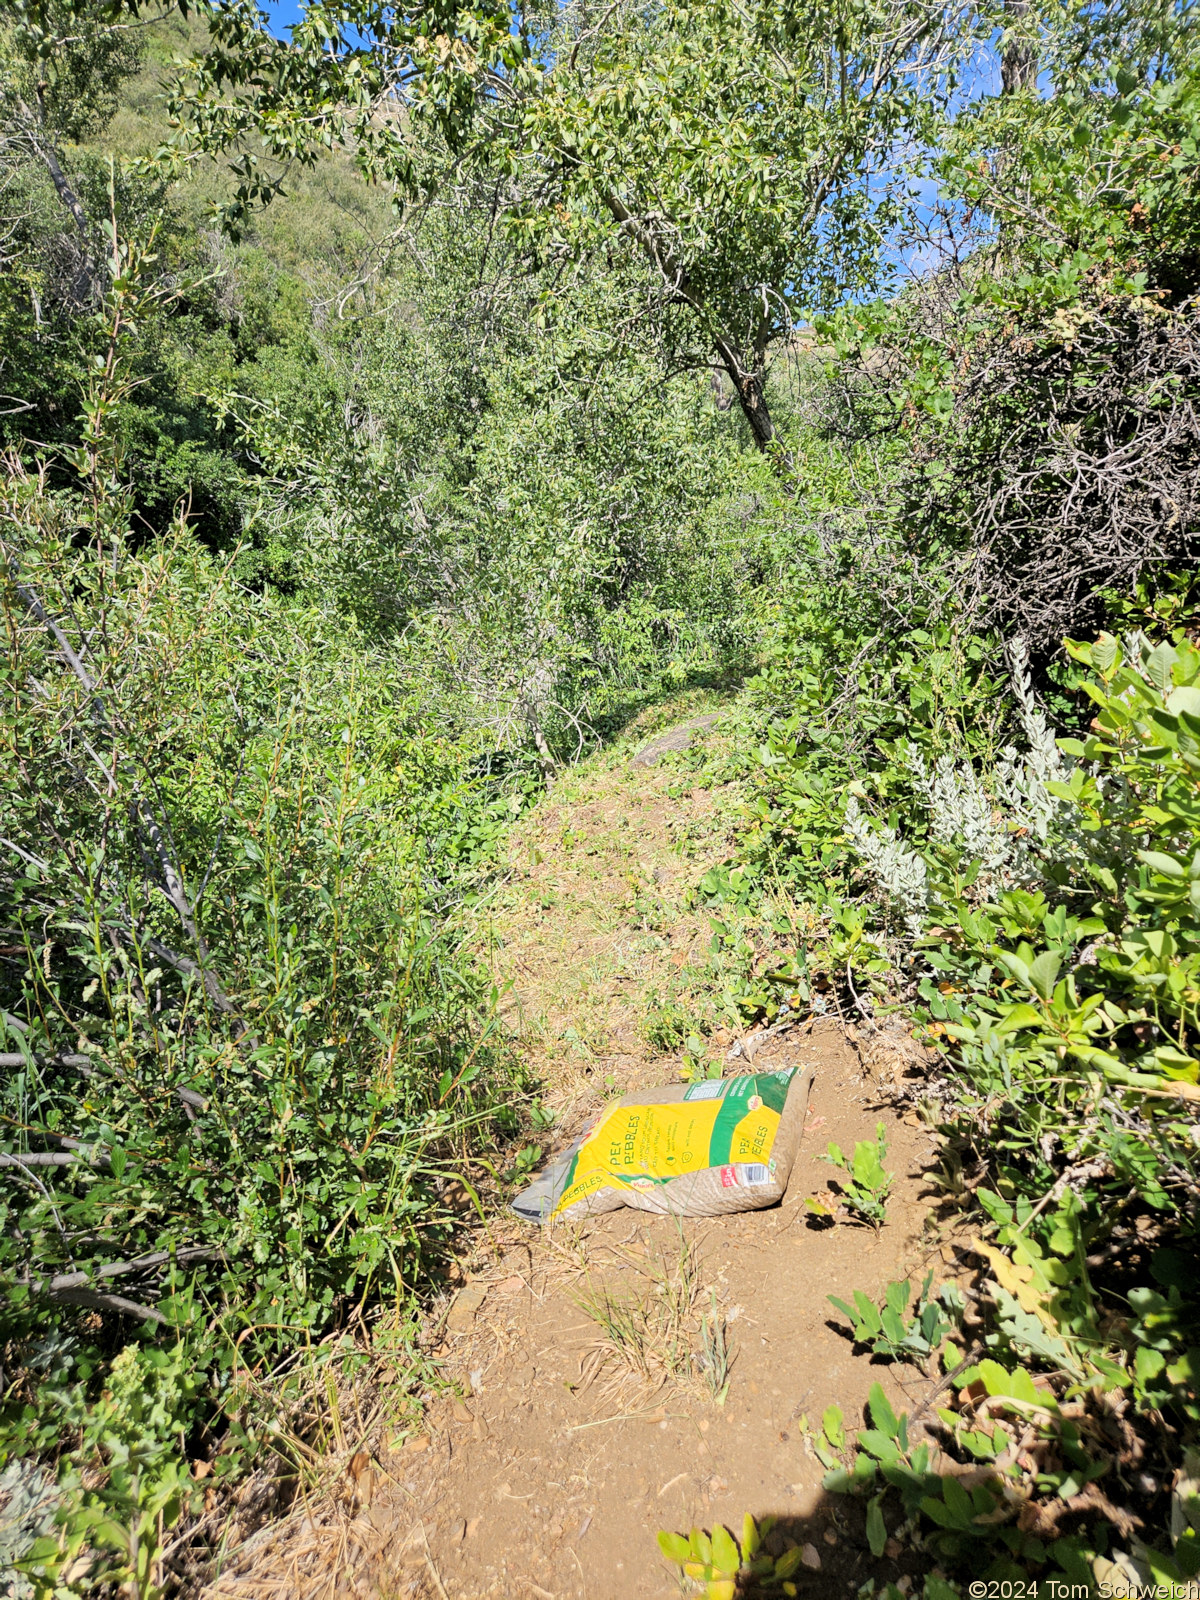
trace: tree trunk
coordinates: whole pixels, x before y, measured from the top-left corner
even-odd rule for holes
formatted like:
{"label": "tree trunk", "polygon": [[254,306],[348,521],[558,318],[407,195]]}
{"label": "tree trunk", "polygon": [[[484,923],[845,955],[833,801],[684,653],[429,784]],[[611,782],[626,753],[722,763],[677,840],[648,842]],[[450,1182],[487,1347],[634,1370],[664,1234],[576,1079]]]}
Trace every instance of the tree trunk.
{"label": "tree trunk", "polygon": [[36,148],[47,169],[60,200],[73,219],[86,249],[89,242],[89,231],[88,221],[81,202],[65,175],[52,144],[43,136],[36,139]]}
{"label": "tree trunk", "polygon": [[719,336],[714,342],[716,352],[733,385],[757,446],[761,450],[767,450],[776,439],[776,433],[766,401],[762,369],[747,367],[734,347]]}
{"label": "tree trunk", "polygon": [[88,218],[80,199],[64,173],[52,140],[47,132],[43,86],[38,85],[35,112],[16,100],[16,108],[25,125],[29,143],[45,166],[60,201],[71,217],[78,232],[80,265],[71,291],[80,305],[91,299],[100,277],[91,253],[92,241]]}
{"label": "tree trunk", "polygon": [[[1002,91],[1005,96],[1032,91],[1036,88],[1037,70],[1037,57],[1033,46],[1027,41],[1018,39],[1009,42],[1002,53],[1001,67]],[[1030,8],[1029,0],[1005,0],[1004,8],[1013,25],[1018,25],[1028,15]]]}
{"label": "tree trunk", "polygon": [[[762,352],[751,366],[745,363],[735,345],[718,334],[714,339],[714,349],[732,383],[755,441],[760,450],[767,450],[777,437],[765,398]],[[631,213],[617,193],[606,195],[606,205],[621,231],[637,242],[656,269],[664,286],[680,301],[691,306],[701,317],[705,316],[705,303],[693,293],[685,266],[677,261],[652,229]]]}
{"label": "tree trunk", "polygon": [[39,84],[36,91],[36,111],[30,109],[18,98],[15,103],[18,114],[25,125],[26,135],[37,154],[46,166],[60,200],[71,215],[83,240],[87,243],[90,232],[86,215],[79,199],[63,172],[46,125],[44,86]]}

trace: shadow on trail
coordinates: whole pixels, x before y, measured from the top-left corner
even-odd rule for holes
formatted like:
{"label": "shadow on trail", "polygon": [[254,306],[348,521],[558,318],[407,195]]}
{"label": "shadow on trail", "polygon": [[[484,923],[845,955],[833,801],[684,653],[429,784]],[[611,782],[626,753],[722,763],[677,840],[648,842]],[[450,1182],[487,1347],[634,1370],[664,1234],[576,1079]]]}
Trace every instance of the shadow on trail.
{"label": "shadow on trail", "polygon": [[689,708],[678,704],[692,695],[704,692],[731,696],[742,688],[753,668],[728,666],[690,672],[680,684],[639,691],[631,688],[625,698],[601,715],[588,719],[588,724],[604,747],[614,743],[636,722],[657,707],[673,706],[672,716],[663,722],[662,726],[717,707],[700,705]]}
{"label": "shadow on trail", "polygon": [[[884,1506],[890,1539],[884,1555],[873,1556],[866,1535],[866,1503],[860,1498],[820,1492],[809,1514],[771,1510],[769,1500],[753,1516],[758,1527],[769,1526],[759,1552],[779,1559],[795,1549],[800,1552],[799,1563],[788,1577],[798,1595],[829,1597],[856,1595],[862,1586],[872,1580],[878,1593],[890,1583],[900,1585],[901,1592],[920,1593],[921,1581],[931,1570],[933,1556],[902,1545],[892,1534],[891,1524],[900,1522],[902,1515],[899,1506]],[[736,1592],[737,1600],[776,1600],[784,1591],[778,1578],[766,1575],[760,1579],[740,1580]],[[743,1530],[738,1526],[727,1529],[740,1542]]]}

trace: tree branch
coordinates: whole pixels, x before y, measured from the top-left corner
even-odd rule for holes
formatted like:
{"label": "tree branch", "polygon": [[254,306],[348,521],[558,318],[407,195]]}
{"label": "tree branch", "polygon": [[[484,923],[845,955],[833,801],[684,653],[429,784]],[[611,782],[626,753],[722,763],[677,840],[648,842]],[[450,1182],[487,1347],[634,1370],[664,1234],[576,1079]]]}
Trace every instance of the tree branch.
{"label": "tree branch", "polygon": [[68,1152],[35,1152],[19,1155],[0,1151],[0,1167],[13,1166],[24,1168],[37,1166],[44,1167],[63,1167],[77,1164],[80,1158],[76,1154]]}
{"label": "tree branch", "polygon": [[72,1305],[98,1310],[108,1310],[160,1325],[168,1325],[168,1319],[158,1310],[127,1299],[121,1296],[109,1294],[85,1288],[73,1288],[53,1291],[47,1290],[42,1297],[57,1303]]}
{"label": "tree branch", "polygon": [[165,1265],[173,1260],[181,1265],[205,1260],[224,1259],[223,1253],[208,1246],[190,1246],[175,1251],[163,1250],[127,1261],[106,1264],[92,1273],[83,1270],[71,1273],[58,1274],[38,1285],[38,1293],[57,1293],[87,1286],[95,1281],[112,1278]]}
{"label": "tree branch", "polygon": [[[16,103],[17,109],[26,122],[32,147],[46,166],[59,198],[72,217],[85,245],[85,256],[90,237],[90,225],[82,204],[63,172],[53,145],[46,134],[44,86],[40,84],[36,87],[37,111],[34,115],[19,99]],[[89,274],[92,265],[88,259]]]}

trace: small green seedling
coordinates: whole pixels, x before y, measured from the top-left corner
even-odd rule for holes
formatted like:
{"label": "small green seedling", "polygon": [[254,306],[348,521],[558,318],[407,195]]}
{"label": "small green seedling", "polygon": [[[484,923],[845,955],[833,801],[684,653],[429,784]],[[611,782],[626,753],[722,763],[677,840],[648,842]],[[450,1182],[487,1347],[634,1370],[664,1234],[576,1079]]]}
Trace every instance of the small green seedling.
{"label": "small green seedling", "polygon": [[[857,1141],[852,1160],[848,1160],[838,1145],[830,1142],[826,1156],[820,1157],[850,1175],[841,1192],[841,1200],[848,1210],[878,1230],[886,1218],[886,1205],[894,1176],[882,1166],[887,1152],[884,1124],[879,1121],[875,1141]],[[818,1215],[829,1216],[829,1209],[811,1198],[806,1204]]]}
{"label": "small green seedling", "polygon": [[776,1558],[761,1552],[762,1544],[774,1527],[774,1519],[767,1517],[758,1522],[748,1513],[744,1516],[740,1543],[721,1525],[709,1534],[695,1527],[688,1535],[659,1531],[658,1542],[663,1555],[681,1568],[684,1576],[702,1586],[706,1600],[734,1600],[740,1582],[753,1581],[760,1587],[779,1587],[784,1595],[795,1595],[796,1587],[790,1581],[802,1563],[802,1548],[792,1545]]}
{"label": "small green seedling", "polygon": [[722,1063],[719,1057],[714,1060],[705,1059],[703,1042],[699,1036],[692,1034],[686,1039],[684,1058],[681,1075],[685,1081],[692,1082],[720,1079],[722,1075]]}
{"label": "small green seedling", "polygon": [[854,1343],[870,1347],[873,1354],[913,1361],[926,1361],[960,1324],[964,1306],[963,1297],[954,1285],[944,1284],[933,1298],[929,1297],[933,1276],[932,1270],[926,1277],[916,1297],[913,1317],[908,1316],[913,1285],[907,1280],[889,1283],[883,1304],[877,1306],[860,1290],[853,1291],[853,1307],[834,1295],[827,1298],[850,1321]]}
{"label": "small green seedling", "polygon": [[837,1469],[840,1465],[837,1453],[843,1451],[846,1445],[846,1436],[844,1424],[844,1415],[839,1405],[833,1404],[823,1413],[821,1435],[810,1440],[813,1451],[823,1466],[830,1470]]}
{"label": "small green seedling", "polygon": [[542,1159],[543,1151],[541,1145],[528,1145],[523,1147],[517,1152],[512,1169],[508,1177],[510,1183],[519,1183],[525,1180]]}

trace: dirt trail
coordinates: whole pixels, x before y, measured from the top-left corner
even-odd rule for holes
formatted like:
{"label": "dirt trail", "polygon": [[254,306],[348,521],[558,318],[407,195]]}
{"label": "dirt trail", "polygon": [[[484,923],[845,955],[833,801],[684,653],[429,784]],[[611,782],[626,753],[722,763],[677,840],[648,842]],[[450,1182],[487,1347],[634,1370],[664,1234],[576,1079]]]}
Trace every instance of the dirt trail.
{"label": "dirt trail", "polygon": [[[835,1401],[856,1422],[871,1383],[888,1372],[852,1358],[848,1341],[831,1327],[827,1294],[881,1293],[889,1280],[920,1269],[935,1247],[922,1241],[921,1167],[930,1152],[926,1135],[878,1107],[876,1091],[836,1023],[766,1039],[753,1064],[815,1066],[805,1142],[782,1208],[707,1221],[682,1221],[623,1211],[549,1234],[502,1221],[448,1313],[444,1359],[464,1398],[435,1408],[419,1441],[396,1457],[409,1550],[396,1570],[395,1593],[467,1600],[488,1596],[607,1600],[678,1594],[676,1578],[656,1550],[657,1529],[740,1522],[743,1512],[784,1515],[813,1547],[822,1567],[803,1569],[802,1593],[848,1593],[895,1566],[875,1563],[845,1525],[846,1503],[827,1496],[804,1427]],[[654,1049],[664,1036],[664,1012],[685,1008],[690,968],[701,961],[708,935],[706,918],[683,907],[684,892],[724,851],[709,790],[678,792],[683,774],[670,755],[653,767],[632,762],[627,748],[568,777],[513,835],[508,852],[512,876],[487,919],[496,976],[511,981],[510,1012],[566,1139],[614,1091],[678,1080],[680,1058]],[[817,1158],[832,1137],[845,1147],[873,1134],[881,1117],[887,1126],[890,1165],[900,1174],[884,1230],[811,1227],[804,1199],[828,1185],[831,1169]],[[714,1306],[726,1325],[731,1364],[724,1404],[678,1358],[699,1347],[697,1319]],[[648,1384],[620,1360],[595,1314],[606,1298],[641,1310]],[[671,1295],[693,1301],[687,1327],[659,1313]],[[726,1054],[731,1037],[718,1035],[712,1054]]]}
{"label": "dirt trail", "polygon": [[[892,1370],[853,1358],[826,1297],[862,1289],[880,1298],[888,1280],[946,1265],[931,1232],[922,1177],[929,1137],[888,1110],[837,1023],[825,1020],[747,1044],[755,1066],[813,1065],[815,1075],[803,1145],[781,1208],[700,1222],[624,1211],[542,1233],[507,1214],[495,1220],[443,1311],[439,1360],[460,1395],[432,1405],[419,1435],[379,1458],[371,1500],[343,1531],[341,1574],[331,1590],[329,1566],[306,1592],[377,1594],[426,1600],[628,1600],[680,1594],[676,1577],[657,1551],[656,1532],[775,1513],[811,1551],[797,1579],[801,1595],[851,1594],[869,1577],[899,1577],[904,1567],[869,1556],[849,1502],[826,1496],[808,1430],[834,1402],[857,1424],[872,1381],[909,1408],[924,1385],[915,1373],[907,1396]],[[631,762],[637,739],[572,773],[512,832],[508,876],[481,919],[477,935],[507,993],[508,1020],[546,1086],[544,1101],[557,1119],[546,1152],[566,1141],[613,1092],[679,1079],[681,1056],[667,1048],[700,985],[708,921],[683,903],[687,887],[724,854],[717,795],[691,788],[676,756],[650,767]],[[817,1158],[831,1138],[849,1149],[883,1120],[896,1184],[883,1229],[814,1226],[804,1200],[829,1184],[832,1169]],[[696,1363],[702,1315],[724,1323],[731,1366],[722,1404]],[[716,1034],[710,1053],[725,1058],[733,1036]]]}

